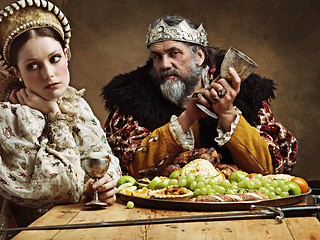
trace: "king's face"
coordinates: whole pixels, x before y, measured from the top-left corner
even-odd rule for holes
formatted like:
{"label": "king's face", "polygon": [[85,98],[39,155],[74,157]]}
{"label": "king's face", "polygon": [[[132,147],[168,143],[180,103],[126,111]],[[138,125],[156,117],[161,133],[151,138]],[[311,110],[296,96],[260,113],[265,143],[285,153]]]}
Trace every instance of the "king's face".
{"label": "king's face", "polygon": [[170,79],[178,80],[178,76],[174,75],[167,76],[162,79],[160,77],[161,72],[165,70],[173,69],[179,72],[183,76],[187,75],[190,69],[192,60],[194,57],[189,46],[185,43],[177,41],[162,41],[164,42],[159,42],[151,44],[149,49],[150,51],[151,57],[153,61],[153,65],[157,75],[159,77],[160,81],[164,82]]}

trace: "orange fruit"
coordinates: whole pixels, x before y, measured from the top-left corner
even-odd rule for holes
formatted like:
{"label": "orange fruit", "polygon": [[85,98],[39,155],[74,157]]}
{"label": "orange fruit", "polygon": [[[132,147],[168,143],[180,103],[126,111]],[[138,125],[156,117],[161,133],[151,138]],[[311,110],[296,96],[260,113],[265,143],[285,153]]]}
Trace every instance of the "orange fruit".
{"label": "orange fruit", "polygon": [[125,190],[122,190],[122,194],[123,193],[127,195],[133,195],[133,192],[127,189],[123,189]]}
{"label": "orange fruit", "polygon": [[307,183],[303,178],[299,177],[295,177],[289,181],[295,182],[300,188],[301,189],[301,193],[306,193],[308,190],[308,185]]}

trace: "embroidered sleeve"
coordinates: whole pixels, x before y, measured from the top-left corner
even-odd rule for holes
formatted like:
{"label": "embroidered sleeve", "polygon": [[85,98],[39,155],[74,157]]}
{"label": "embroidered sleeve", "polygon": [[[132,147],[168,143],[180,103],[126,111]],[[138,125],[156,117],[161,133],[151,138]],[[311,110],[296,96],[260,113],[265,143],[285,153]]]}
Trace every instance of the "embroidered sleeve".
{"label": "embroidered sleeve", "polygon": [[132,116],[123,116],[116,110],[112,110],[109,115],[105,125],[105,129],[109,143],[115,154],[120,160],[121,167],[124,174],[130,173],[137,177],[139,176],[139,170],[168,165],[181,150],[182,152],[182,147],[180,146],[170,128],[169,123],[151,132],[147,129],[140,126],[138,122],[134,120]]}
{"label": "embroidered sleeve", "polygon": [[261,136],[267,140],[269,148],[272,158],[272,162],[274,166],[274,173],[290,173],[295,165],[298,146],[298,142],[291,132],[284,127],[280,122],[276,122],[267,102],[263,103],[264,108],[261,109],[258,115],[258,117],[260,124],[255,127],[260,131]]}
{"label": "embroidered sleeve", "polygon": [[183,147],[183,149],[187,151],[193,149],[194,147],[194,138],[192,130],[191,131],[191,127],[186,134],[183,131],[177,119],[177,116],[173,115],[171,118],[170,125],[170,127],[179,144]]}

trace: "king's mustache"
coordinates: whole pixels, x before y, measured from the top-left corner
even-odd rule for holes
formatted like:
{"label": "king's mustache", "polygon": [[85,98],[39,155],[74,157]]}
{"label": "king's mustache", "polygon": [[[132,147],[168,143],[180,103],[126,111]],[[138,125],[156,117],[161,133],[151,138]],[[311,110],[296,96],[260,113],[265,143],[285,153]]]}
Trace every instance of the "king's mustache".
{"label": "king's mustache", "polygon": [[161,71],[160,75],[160,79],[163,79],[170,76],[175,76],[180,77],[181,75],[177,70],[173,69],[169,69]]}

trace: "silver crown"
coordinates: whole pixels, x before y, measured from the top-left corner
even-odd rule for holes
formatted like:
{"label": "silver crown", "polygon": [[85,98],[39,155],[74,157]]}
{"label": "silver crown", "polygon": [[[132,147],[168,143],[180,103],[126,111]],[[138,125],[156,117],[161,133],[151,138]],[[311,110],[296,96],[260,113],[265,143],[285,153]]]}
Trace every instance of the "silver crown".
{"label": "silver crown", "polygon": [[152,28],[150,24],[146,38],[146,43],[147,47],[154,43],[158,42],[171,40],[187,42],[197,44],[206,47],[208,44],[207,38],[207,34],[205,30],[202,25],[202,24],[196,29],[191,28],[185,20],[181,21],[178,25],[174,26],[170,26],[162,20]]}

